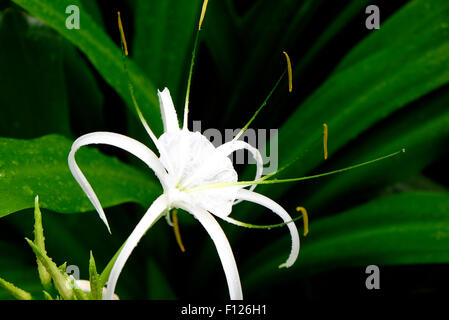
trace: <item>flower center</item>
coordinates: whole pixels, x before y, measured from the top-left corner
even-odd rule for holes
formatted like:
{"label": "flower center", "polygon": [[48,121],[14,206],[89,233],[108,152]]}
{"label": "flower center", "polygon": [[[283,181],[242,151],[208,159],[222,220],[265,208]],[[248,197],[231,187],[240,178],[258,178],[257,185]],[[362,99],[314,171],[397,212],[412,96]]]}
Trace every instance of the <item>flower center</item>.
{"label": "flower center", "polygon": [[176,206],[176,202],[183,201],[214,213],[218,215],[226,215],[231,212],[232,204],[235,199],[237,188],[231,188],[204,190],[192,192],[187,191],[206,185],[224,183],[233,183],[237,182],[238,177],[230,159],[223,153],[215,148],[213,144],[204,136],[197,132],[182,129],[184,130],[170,131],[165,133],[157,140],[160,144],[160,160],[168,172],[168,183],[171,187],[167,191],[169,199],[169,204]]}
{"label": "flower center", "polygon": [[231,161],[228,157],[217,150],[209,140],[198,132],[191,132],[187,130],[178,130],[180,131],[164,133],[159,139],[163,149],[161,153],[160,159],[167,170],[172,180],[171,183],[173,187],[182,192],[195,187],[202,185],[214,183],[233,182],[237,182],[237,174],[234,169]]}

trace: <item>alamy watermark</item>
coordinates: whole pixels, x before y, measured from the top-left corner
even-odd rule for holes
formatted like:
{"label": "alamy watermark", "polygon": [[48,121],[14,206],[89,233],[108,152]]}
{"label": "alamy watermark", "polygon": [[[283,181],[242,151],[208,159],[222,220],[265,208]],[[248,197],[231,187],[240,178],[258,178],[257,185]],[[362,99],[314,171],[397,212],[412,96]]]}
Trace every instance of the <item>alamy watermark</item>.
{"label": "alamy watermark", "polygon": [[78,6],[76,5],[68,5],[66,9],[65,13],[69,15],[66,19],[65,24],[66,24],[66,28],[70,30],[74,29],[79,30],[80,28],[80,10]]}
{"label": "alamy watermark", "polygon": [[368,290],[376,289],[380,289],[380,270],[378,266],[376,265],[370,265],[366,267],[365,272],[365,273],[370,275],[366,278],[365,285]]}
{"label": "alamy watermark", "polygon": [[[248,128],[240,137],[239,139],[247,142],[253,147],[258,149],[261,153],[263,161],[263,174],[266,175],[275,172],[278,168],[278,129],[257,129]],[[236,135],[242,130],[240,129],[224,129],[224,137],[220,130],[214,128],[210,128],[202,131],[201,121],[193,121],[193,130],[201,133],[210,140],[213,145],[217,147],[227,142],[231,142]],[[239,150],[230,155],[230,156],[234,164],[255,164],[256,162],[252,156],[245,157],[245,150]],[[270,142],[267,147],[268,140]]]}
{"label": "alamy watermark", "polygon": [[365,19],[365,25],[368,30],[380,29],[380,11],[378,6],[374,5],[370,5],[366,7],[365,12],[365,13],[370,15]]}
{"label": "alamy watermark", "polygon": [[66,268],[66,273],[70,276],[71,276],[76,280],[80,280],[80,271],[78,266],[76,265],[68,265]]}

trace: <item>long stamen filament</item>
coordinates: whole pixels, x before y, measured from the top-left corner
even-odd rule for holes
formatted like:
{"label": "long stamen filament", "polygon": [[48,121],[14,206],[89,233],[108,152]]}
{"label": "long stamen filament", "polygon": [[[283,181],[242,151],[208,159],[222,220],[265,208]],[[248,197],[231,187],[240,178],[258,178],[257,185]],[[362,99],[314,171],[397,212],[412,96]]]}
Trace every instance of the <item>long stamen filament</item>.
{"label": "long stamen filament", "polygon": [[389,158],[405,152],[405,149],[382,157],[365,162],[344,168],[324,173],[308,176],[296,178],[284,179],[269,180],[264,177],[260,179],[252,181],[242,181],[226,183],[212,184],[200,186],[187,190],[188,193],[216,188],[228,187],[235,186],[248,186],[258,184],[272,184],[290,182],[294,182],[308,180],[339,173],[347,171]]}
{"label": "long stamen filament", "polygon": [[287,51],[283,51],[284,56],[285,55],[287,63],[287,70],[284,71],[276,83],[263,102],[251,118],[247,123],[233,139],[232,141],[238,140],[241,135],[246,131],[249,126],[254,120],[262,109],[267,103],[279,85],[281,81],[285,74],[286,73],[288,73],[289,87],[289,92],[292,92],[292,69],[291,62],[289,56],[286,52]]}
{"label": "long stamen filament", "polygon": [[177,210],[173,210],[173,216],[172,214],[173,224],[173,228],[176,240],[181,251],[184,252],[185,252],[185,248],[183,244],[180,232],[179,224],[177,214]]}
{"label": "long stamen filament", "polygon": [[297,212],[301,212],[302,214],[303,219],[304,231],[303,235],[305,236],[307,235],[309,231],[308,222],[308,217],[307,210],[303,207],[300,206],[296,207],[296,209]]}
{"label": "long stamen filament", "polygon": [[298,220],[303,218],[303,216],[301,215],[287,222],[275,224],[267,225],[257,225],[243,222],[230,217],[220,217],[225,221],[235,225],[252,229],[270,229],[274,228],[283,227],[290,223],[292,223]]}
{"label": "long stamen filament", "polygon": [[188,125],[188,120],[189,100],[190,92],[193,69],[195,61],[195,58],[199,40],[199,29],[196,34],[193,51],[192,50],[192,55],[189,73],[185,100],[184,116],[183,123],[183,128],[186,129]]}
{"label": "long stamen filament", "polygon": [[276,83],[260,106],[251,118],[246,124],[240,131],[233,139],[232,141],[235,141],[239,139],[239,138],[247,129],[254,120],[265,105],[266,105],[268,101],[271,97],[285,75],[287,71],[285,70],[281,75],[277,81]]}
{"label": "long stamen filament", "polygon": [[204,19],[207,7],[208,1],[209,0],[204,0],[202,7],[202,9],[199,21],[198,29],[196,33],[192,54],[189,73],[188,78],[186,93],[185,101],[184,114],[183,125],[183,129],[187,129],[188,123],[189,101],[191,85],[192,78],[194,65],[199,42],[199,37],[201,29],[202,24]]}
{"label": "long stamen filament", "polygon": [[126,58],[128,55],[128,50],[127,43],[121,19],[120,11],[117,12],[118,20],[118,25],[120,32],[123,61],[125,74],[127,78],[129,91],[134,107],[139,118],[142,124],[152,140],[155,144],[157,148],[158,146],[157,139],[145,119],[138,104],[137,100],[135,96],[134,88],[130,79],[129,72],[127,67]]}

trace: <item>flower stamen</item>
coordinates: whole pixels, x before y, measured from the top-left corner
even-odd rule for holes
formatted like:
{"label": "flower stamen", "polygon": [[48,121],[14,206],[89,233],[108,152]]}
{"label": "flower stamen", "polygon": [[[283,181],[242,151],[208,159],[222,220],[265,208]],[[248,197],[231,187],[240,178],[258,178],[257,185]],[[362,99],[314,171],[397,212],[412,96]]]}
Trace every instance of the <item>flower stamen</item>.
{"label": "flower stamen", "polygon": [[205,15],[208,3],[208,0],[204,0],[202,7],[202,9],[200,17],[198,30],[201,30],[201,28]]}
{"label": "flower stamen", "polygon": [[131,98],[133,104],[137,114],[142,124],[152,140],[156,146],[160,151],[160,145],[159,145],[156,137],[146,121],[143,115],[136,99],[134,91],[134,87],[131,82],[126,62],[126,58],[124,58],[128,56],[128,50],[127,43],[122,23],[120,11],[117,11],[118,22],[118,26],[120,31],[121,42],[123,61],[124,70],[128,81],[128,88]]}
{"label": "flower stamen", "polygon": [[314,179],[335,174],[340,173],[354,169],[396,156],[402,153],[405,153],[405,147],[401,150],[393,153],[382,157],[347,167],[327,172],[314,175],[295,178],[279,179],[275,179],[269,180],[273,175],[273,174],[263,177],[257,180],[249,181],[243,181],[224,183],[220,183],[204,185],[192,188],[184,192],[189,193],[217,188],[229,187],[236,186],[247,186],[263,184],[273,184],[291,182],[295,182],[307,180]]}
{"label": "flower stamen", "polygon": [[323,123],[324,132],[323,133],[323,138],[324,156],[325,161],[328,157],[327,140],[328,142],[328,127],[326,123]]}
{"label": "flower stamen", "polygon": [[268,102],[268,101],[271,97],[279,85],[285,74],[286,73],[288,73],[289,88],[289,92],[292,92],[292,69],[291,62],[289,56],[286,51],[283,51],[284,56],[285,55],[287,63],[287,70],[284,71],[281,75],[268,95],[254,114],[251,118],[235,137],[234,137],[232,141],[234,141],[238,140],[241,135],[246,131],[249,126],[254,120],[262,109]]}
{"label": "flower stamen", "polygon": [[185,248],[183,244],[180,232],[179,224],[177,214],[177,209],[173,210],[172,219],[173,226],[175,237],[179,247],[182,252],[185,252]]}
{"label": "flower stamen", "polygon": [[307,235],[309,231],[308,224],[308,217],[307,210],[303,207],[299,206],[295,208],[297,212],[301,212],[303,219],[304,231],[303,235],[305,236]]}
{"label": "flower stamen", "polygon": [[206,11],[208,2],[208,0],[204,0],[200,17],[199,22],[198,30],[197,30],[194,42],[191,59],[187,85],[184,110],[183,128],[187,130],[188,124],[189,101],[192,77],[196,54],[198,48],[199,40],[199,36]]}
{"label": "flower stamen", "polygon": [[233,139],[232,141],[234,141],[238,140],[241,135],[246,131],[249,126],[254,120],[263,108],[266,105],[276,89],[278,87],[286,72],[287,71],[284,71],[279,78],[272,89],[267,96],[260,106],[251,118],[246,124],[240,131]]}
{"label": "flower stamen", "polygon": [[286,51],[283,51],[283,55],[284,54],[286,58],[288,74],[289,92],[292,92],[292,69],[291,62],[289,56]]}
{"label": "flower stamen", "polygon": [[252,224],[237,220],[228,216],[224,217],[221,217],[222,220],[240,227],[243,227],[251,229],[267,229],[269,230],[275,228],[283,227],[290,223],[293,223],[298,220],[303,218],[302,214],[301,216],[296,217],[291,220],[287,222],[279,223],[278,224],[262,225]]}
{"label": "flower stamen", "polygon": [[124,49],[125,56],[128,56],[128,49],[126,40],[124,32],[123,25],[121,19],[120,11],[117,12],[118,20],[118,24],[122,41]]}

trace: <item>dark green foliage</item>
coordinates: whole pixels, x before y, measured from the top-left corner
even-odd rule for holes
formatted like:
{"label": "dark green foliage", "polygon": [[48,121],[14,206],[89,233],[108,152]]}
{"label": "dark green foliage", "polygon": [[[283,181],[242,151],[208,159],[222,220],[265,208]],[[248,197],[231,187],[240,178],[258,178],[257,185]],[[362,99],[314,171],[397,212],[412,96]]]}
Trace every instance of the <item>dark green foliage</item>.
{"label": "dark green foliage", "polygon": [[[257,0],[249,4],[228,0],[211,0],[201,34],[197,64],[193,75],[190,120],[202,120],[202,130],[212,127],[221,129],[242,127],[256,110],[285,68],[283,49],[290,53],[294,67],[293,94],[288,95],[285,80],[251,126],[261,128],[279,128],[279,167],[287,166],[278,178],[297,177],[334,170],[405,149],[401,156],[338,175],[314,181],[257,187],[257,191],[276,200],[293,215],[295,206],[302,205],[309,209],[310,235],[302,239],[299,259],[290,270],[277,270],[290,249],[287,230],[254,231],[223,225],[236,254],[246,297],[266,292],[265,297],[273,297],[269,289],[280,283],[289,289],[300,290],[295,285],[330,270],[369,265],[448,264],[449,205],[447,168],[449,133],[449,2],[445,0],[418,0],[381,3],[381,29],[368,32],[364,26],[366,1],[331,2],[327,1]],[[201,0],[163,1],[136,0],[116,5],[100,1],[60,0],[13,0],[14,4],[0,5],[0,215],[0,230],[9,230],[0,235],[0,276],[35,295],[39,277],[21,251],[29,253],[17,239],[30,234],[30,215],[14,213],[34,206],[34,196],[39,194],[41,207],[57,213],[92,212],[92,206],[71,175],[67,165],[67,157],[74,138],[87,132],[105,130],[136,136],[142,132],[132,106],[123,65],[115,13],[122,10],[130,53],[128,69],[142,112],[157,136],[163,131],[156,89],[170,88],[178,114],[182,114],[190,57],[201,4]],[[46,242],[62,260],[64,249],[98,285],[91,296],[98,298],[111,266],[106,264],[161,189],[153,174],[133,167],[135,161],[114,150],[83,148],[76,157],[104,207],[120,206],[106,209],[114,233],[110,239],[94,212],[88,215],[48,215],[47,235],[60,243]],[[179,253],[171,230],[160,222],[144,237],[130,261],[116,290],[121,298],[163,298],[206,297],[227,297],[215,249],[193,219],[180,213],[180,221],[187,252]],[[265,218],[270,212],[246,203],[234,207],[233,214],[238,219],[253,223],[278,223]],[[80,30],[67,30],[65,8],[72,4],[80,5],[82,21]],[[323,160],[322,123],[329,126],[329,159]],[[252,177],[255,168],[239,168],[242,177]],[[87,263],[90,249],[96,253],[97,262]],[[129,201],[142,206],[123,205]]]}

